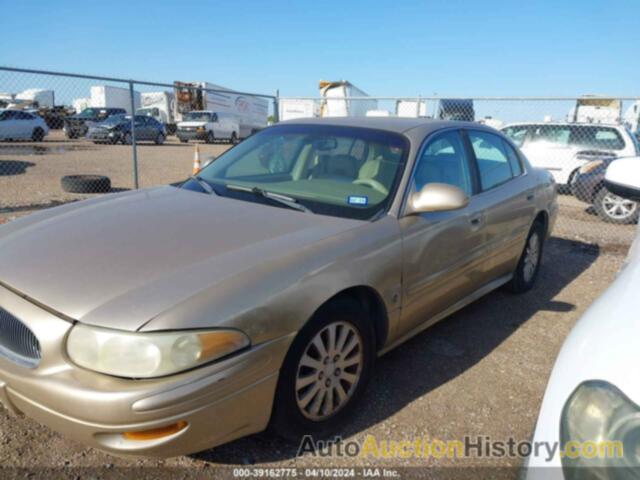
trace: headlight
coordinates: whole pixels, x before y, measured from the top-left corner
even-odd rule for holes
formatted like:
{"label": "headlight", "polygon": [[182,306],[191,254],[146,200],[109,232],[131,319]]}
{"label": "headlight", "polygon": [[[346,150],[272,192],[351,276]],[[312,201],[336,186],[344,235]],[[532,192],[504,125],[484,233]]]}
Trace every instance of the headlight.
{"label": "headlight", "polygon": [[634,479],[640,468],[640,408],[630,400],[617,388],[611,384],[603,381],[589,381],[580,385],[570,397],[564,407],[561,419],[560,438],[563,449],[562,463],[566,479],[570,480],[587,478],[610,479]]}
{"label": "headlight", "polygon": [[594,160],[596,161],[591,161],[582,166],[579,170],[580,174],[585,174],[589,173],[593,171],[605,163],[601,160]]}
{"label": "headlight", "polygon": [[72,361],[82,367],[110,375],[133,378],[149,378],[169,375],[202,365],[249,346],[250,342],[247,336],[237,330],[228,330],[153,332],[146,333],[121,331],[76,324],[72,329],[67,340],[67,352]]}

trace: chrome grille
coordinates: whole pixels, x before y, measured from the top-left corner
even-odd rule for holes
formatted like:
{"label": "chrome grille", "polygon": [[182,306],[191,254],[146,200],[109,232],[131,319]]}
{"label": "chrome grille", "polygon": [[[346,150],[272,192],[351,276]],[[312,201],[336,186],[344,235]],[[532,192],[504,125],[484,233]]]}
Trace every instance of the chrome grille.
{"label": "chrome grille", "polygon": [[30,329],[14,316],[0,307],[0,355],[17,364],[31,368],[37,367],[41,357],[40,345],[38,340]]}

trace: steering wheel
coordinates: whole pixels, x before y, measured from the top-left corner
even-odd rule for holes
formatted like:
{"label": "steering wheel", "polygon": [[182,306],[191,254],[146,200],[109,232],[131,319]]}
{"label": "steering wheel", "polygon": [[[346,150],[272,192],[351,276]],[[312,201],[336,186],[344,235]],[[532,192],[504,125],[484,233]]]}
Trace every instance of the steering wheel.
{"label": "steering wheel", "polygon": [[385,195],[389,193],[387,188],[382,184],[378,181],[373,179],[367,178],[357,179],[352,182],[353,184],[362,185],[366,186],[375,190]]}

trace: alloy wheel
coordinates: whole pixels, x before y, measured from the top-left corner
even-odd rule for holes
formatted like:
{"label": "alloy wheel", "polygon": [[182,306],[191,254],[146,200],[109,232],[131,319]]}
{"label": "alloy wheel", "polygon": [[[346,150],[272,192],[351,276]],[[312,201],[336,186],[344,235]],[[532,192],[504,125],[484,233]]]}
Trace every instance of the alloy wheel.
{"label": "alloy wheel", "polygon": [[359,332],[349,323],[341,321],[329,324],[314,336],[305,349],[297,368],[295,388],[297,405],[304,416],[314,421],[322,421],[332,416],[346,405],[355,391],[361,376],[363,367],[363,341]]}
{"label": "alloy wheel", "polygon": [[635,212],[637,208],[637,203],[627,199],[620,197],[609,192],[603,198],[601,204],[606,215],[615,220],[624,220],[632,216]]}

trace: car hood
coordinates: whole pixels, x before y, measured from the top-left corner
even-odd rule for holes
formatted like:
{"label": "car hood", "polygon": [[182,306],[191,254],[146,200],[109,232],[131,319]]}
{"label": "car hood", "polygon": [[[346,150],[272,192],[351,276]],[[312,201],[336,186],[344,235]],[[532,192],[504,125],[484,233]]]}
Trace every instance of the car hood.
{"label": "car hood", "polygon": [[361,221],[309,214],[276,207],[215,196],[167,186],[158,188],[112,195],[47,210],[14,221],[0,228],[0,282],[39,303],[70,318],[84,323],[128,330],[137,330],[156,315],[204,289],[251,269],[264,262],[293,253],[309,245],[361,225]]}

